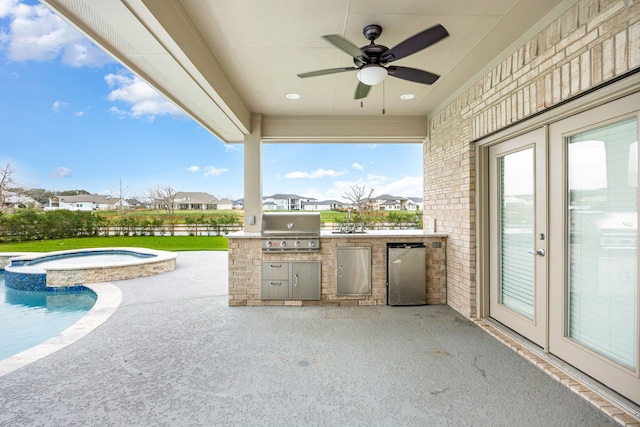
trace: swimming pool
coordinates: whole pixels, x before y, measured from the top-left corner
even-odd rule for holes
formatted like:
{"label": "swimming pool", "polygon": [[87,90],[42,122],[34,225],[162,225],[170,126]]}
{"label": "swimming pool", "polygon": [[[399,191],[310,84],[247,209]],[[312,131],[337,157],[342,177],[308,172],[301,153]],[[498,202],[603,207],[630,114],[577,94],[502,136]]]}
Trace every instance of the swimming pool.
{"label": "swimming pool", "polygon": [[0,360],[10,357],[44,342],[50,338],[57,335],[74,324],[89,312],[96,302],[96,295],[91,290],[64,292],[29,291],[12,289],[5,286],[5,277],[4,272],[0,271],[0,344]]}

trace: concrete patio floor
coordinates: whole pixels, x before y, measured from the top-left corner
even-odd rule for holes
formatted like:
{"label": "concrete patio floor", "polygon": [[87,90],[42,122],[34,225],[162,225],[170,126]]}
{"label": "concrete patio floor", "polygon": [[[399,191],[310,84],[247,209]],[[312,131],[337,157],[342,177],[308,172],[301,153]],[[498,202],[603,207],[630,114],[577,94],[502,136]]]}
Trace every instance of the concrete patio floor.
{"label": "concrete patio floor", "polygon": [[245,426],[249,425],[302,426],[615,426],[616,422],[478,327],[446,306],[394,307],[227,307],[227,256],[226,252],[180,252],[176,271],[152,277],[113,282],[122,292],[122,304],[108,320],[85,337],[52,354],[0,377],[0,426]]}

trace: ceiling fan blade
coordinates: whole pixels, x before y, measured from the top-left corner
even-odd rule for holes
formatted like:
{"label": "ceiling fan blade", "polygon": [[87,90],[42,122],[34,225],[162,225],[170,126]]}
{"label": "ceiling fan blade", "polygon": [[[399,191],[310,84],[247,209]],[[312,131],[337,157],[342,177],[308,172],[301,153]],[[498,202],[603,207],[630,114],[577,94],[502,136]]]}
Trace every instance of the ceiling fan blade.
{"label": "ceiling fan blade", "polygon": [[382,55],[381,60],[382,63],[392,62],[410,55],[419,51],[449,36],[448,32],[442,25],[438,24],[415,35],[405,40],[387,51]]}
{"label": "ceiling fan blade", "polygon": [[368,60],[368,56],[363,52],[355,45],[351,42],[338,35],[324,35],[323,38],[344,52],[357,59],[363,58]]}
{"label": "ceiling fan blade", "polygon": [[359,68],[353,67],[344,67],[340,68],[336,68],[320,70],[309,72],[298,74],[298,77],[303,78],[319,76],[344,72],[357,70]]}
{"label": "ceiling fan blade", "polygon": [[394,77],[415,82],[425,84],[432,84],[439,79],[440,76],[426,71],[407,67],[394,66],[387,67],[388,74]]}
{"label": "ceiling fan blade", "polygon": [[361,82],[359,82],[355,93],[354,99],[361,99],[366,98],[368,94],[371,88],[372,87]]}

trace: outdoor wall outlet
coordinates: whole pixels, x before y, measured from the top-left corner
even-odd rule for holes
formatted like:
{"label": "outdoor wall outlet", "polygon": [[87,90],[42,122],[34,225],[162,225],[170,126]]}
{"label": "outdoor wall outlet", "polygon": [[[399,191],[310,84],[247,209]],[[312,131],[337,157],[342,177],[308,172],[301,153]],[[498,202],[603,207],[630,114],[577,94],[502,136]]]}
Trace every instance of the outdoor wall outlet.
{"label": "outdoor wall outlet", "polygon": [[432,248],[441,248],[441,242],[432,242]]}
{"label": "outdoor wall outlet", "polygon": [[255,225],[255,215],[250,215],[249,218],[249,224],[251,225]]}

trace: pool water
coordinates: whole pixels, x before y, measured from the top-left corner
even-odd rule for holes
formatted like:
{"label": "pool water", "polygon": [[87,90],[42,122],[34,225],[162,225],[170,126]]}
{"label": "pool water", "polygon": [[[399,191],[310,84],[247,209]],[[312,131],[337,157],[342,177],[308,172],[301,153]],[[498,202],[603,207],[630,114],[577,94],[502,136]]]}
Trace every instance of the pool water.
{"label": "pool water", "polygon": [[7,358],[46,341],[60,333],[78,321],[92,308],[96,300],[96,296],[90,291],[56,292],[42,292],[18,290],[5,287],[4,272],[0,270],[0,360]]}

